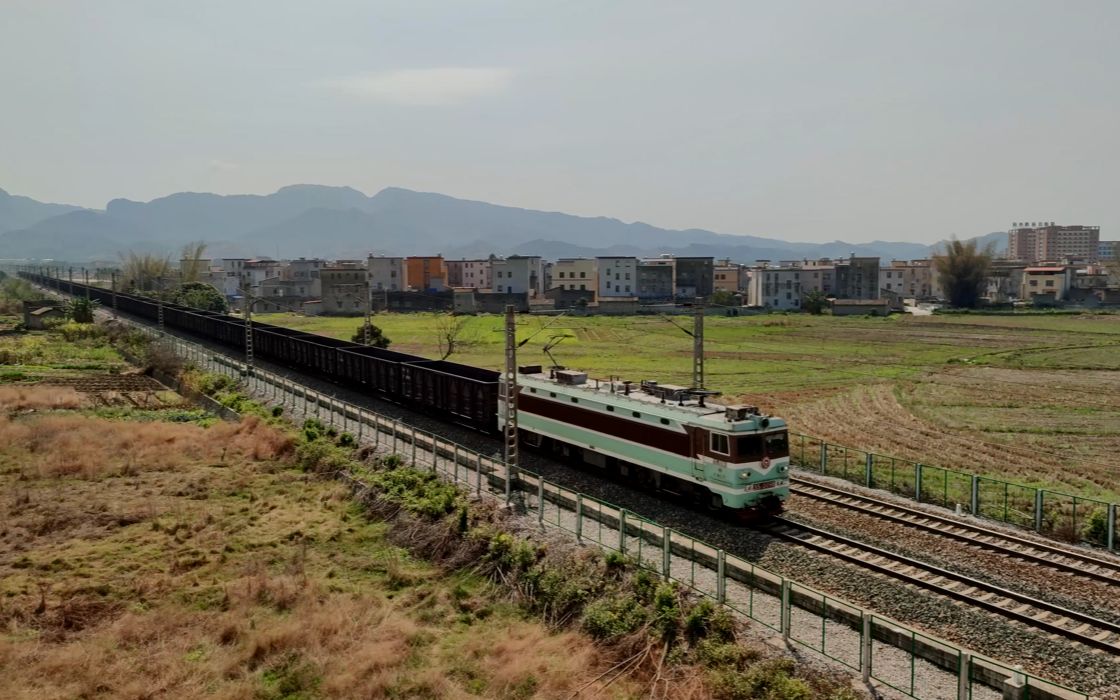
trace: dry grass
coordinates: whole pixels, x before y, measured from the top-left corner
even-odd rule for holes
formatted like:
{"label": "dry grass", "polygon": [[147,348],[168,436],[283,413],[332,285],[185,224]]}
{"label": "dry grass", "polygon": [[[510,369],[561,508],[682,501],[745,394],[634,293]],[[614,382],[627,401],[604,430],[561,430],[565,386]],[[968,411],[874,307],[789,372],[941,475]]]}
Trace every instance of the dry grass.
{"label": "dry grass", "polygon": [[580,634],[553,632],[529,621],[484,581],[466,574],[446,575],[388,542],[387,525],[368,522],[339,485],[316,481],[284,467],[288,439],[255,419],[203,428],[189,424],[114,422],[94,417],[47,414],[0,419],[0,658],[5,698],[148,697],[286,698],[337,697],[443,697],[563,698],[584,687],[581,697],[639,697],[642,685],[627,678],[605,687],[594,679],[616,661]]}
{"label": "dry grass", "polygon": [[85,403],[81,394],[71,387],[48,386],[36,386],[0,385],[0,412],[9,413],[48,409],[73,409],[81,407]]}

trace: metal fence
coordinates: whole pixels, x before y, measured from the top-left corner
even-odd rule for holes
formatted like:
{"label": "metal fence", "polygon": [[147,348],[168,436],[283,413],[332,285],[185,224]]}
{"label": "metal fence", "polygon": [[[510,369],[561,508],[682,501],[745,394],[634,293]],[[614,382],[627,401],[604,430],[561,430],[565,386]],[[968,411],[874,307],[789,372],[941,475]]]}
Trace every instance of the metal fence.
{"label": "metal fence", "polygon": [[791,433],[791,461],[798,467],[867,487],[885,490],[921,502],[952,508],[959,505],[965,512],[1029,529],[1061,540],[1086,543],[1118,551],[1117,528],[1119,504],[943,468],[826,442],[805,434]]}
{"label": "metal fence", "polygon": [[[580,541],[626,555],[638,565],[728,607],[735,614],[780,634],[787,642],[841,664],[881,690],[920,700],[965,700],[1008,697],[1089,700],[1087,695],[986,659],[797,582],[626,510],[521,469],[511,478],[499,455],[488,455],[260,369],[249,371],[244,365],[188,341],[169,336],[164,338],[180,356],[202,369],[237,377],[253,396],[282,407],[292,415],[314,417],[388,453],[397,454],[416,467],[430,469],[472,493],[514,502],[543,527],[566,531]],[[830,449],[825,445],[820,452],[823,462],[828,463]],[[159,334],[139,325],[146,333]]]}

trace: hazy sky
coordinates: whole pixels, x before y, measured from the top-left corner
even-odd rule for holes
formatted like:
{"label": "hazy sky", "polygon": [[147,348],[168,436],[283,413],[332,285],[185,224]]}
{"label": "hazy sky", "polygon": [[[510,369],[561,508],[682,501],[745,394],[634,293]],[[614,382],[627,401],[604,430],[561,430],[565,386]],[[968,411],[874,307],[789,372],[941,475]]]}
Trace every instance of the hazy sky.
{"label": "hazy sky", "polygon": [[100,207],[113,197],[147,200],[179,190],[264,193],[297,182],[350,185],[369,193],[393,185],[525,207],[810,241],[927,240],[999,230],[1020,219],[1099,224],[1104,238],[1120,238],[1120,48],[1120,1],[969,0],[656,2],[509,1],[202,2],[1,0],[0,5],[0,188],[37,198]]}

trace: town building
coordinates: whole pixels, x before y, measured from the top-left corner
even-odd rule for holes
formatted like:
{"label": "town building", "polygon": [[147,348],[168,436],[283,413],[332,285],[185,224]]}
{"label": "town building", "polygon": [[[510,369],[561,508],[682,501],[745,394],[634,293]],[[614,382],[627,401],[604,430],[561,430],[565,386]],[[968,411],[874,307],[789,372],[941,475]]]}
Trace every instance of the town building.
{"label": "town building", "polygon": [[302,287],[307,290],[307,296],[318,298],[321,294],[320,270],[325,264],[324,260],[316,258],[300,258],[286,262],[287,266],[281,270],[280,279],[302,283]]}
{"label": "town building", "polygon": [[856,299],[878,299],[880,263],[879,257],[863,257],[852,255],[847,259],[835,260],[835,287],[834,294],[837,298]]}
{"label": "town building", "polygon": [[1015,222],[1008,233],[1007,259],[1020,261],[1033,264],[1064,259],[1074,259],[1092,262],[1096,261],[1100,251],[1100,226],[1067,225],[1057,225],[1053,222]]}
{"label": "town building", "polygon": [[802,268],[757,266],[751,268],[747,296],[747,305],[775,310],[800,310],[802,295],[802,276],[807,273]]}
{"label": "town building", "polygon": [[833,316],[869,315],[874,316],[888,316],[891,310],[889,299],[833,299],[830,303],[831,311]]}
{"label": "town building", "polygon": [[531,299],[543,294],[545,282],[544,277],[544,268],[542,260],[539,256],[521,256],[516,255],[501,259],[491,261],[492,292],[498,294],[528,294]]}
{"label": "town building", "polygon": [[320,268],[320,275],[322,291],[322,313],[328,315],[357,315],[365,312],[369,303],[369,290],[366,265],[359,261],[338,261]]}
{"label": "town building", "polygon": [[879,289],[894,293],[905,299],[909,298],[923,300],[934,298],[933,268],[930,259],[921,259],[919,260],[903,261],[893,260],[890,265],[881,268],[879,274]]}
{"label": "town building", "polygon": [[671,257],[666,256],[658,258],[641,260],[638,265],[637,272],[637,296],[639,300],[646,303],[665,302],[673,301],[675,294],[675,260]]}
{"label": "town building", "polygon": [[565,290],[586,291],[592,292],[592,302],[598,285],[597,259],[589,258],[561,258],[553,263],[549,288],[553,289],[557,288]]}
{"label": "town building", "polygon": [[835,265],[831,260],[822,259],[814,261],[803,260],[798,266],[803,270],[800,280],[803,295],[816,290],[827,297],[835,296]]}
{"label": "town building", "polygon": [[1107,263],[1120,260],[1120,241],[1100,241],[1098,244],[1098,250],[1096,258],[1097,262]]}
{"label": "town building", "polygon": [[492,284],[490,259],[475,259],[471,260],[462,259],[444,261],[447,268],[447,286],[453,288],[460,288],[482,290],[489,290]]}
{"label": "town building", "polygon": [[391,257],[370,255],[367,259],[366,264],[368,280],[371,290],[386,291],[406,291],[409,287],[408,267],[403,257]]}
{"label": "town building", "polygon": [[680,299],[692,299],[696,297],[709,297],[714,290],[714,257],[681,257],[677,256],[675,260],[675,296]]}
{"label": "town building", "polygon": [[630,256],[601,256],[596,259],[598,275],[597,294],[599,299],[620,298],[637,298],[637,283],[638,259]]}
{"label": "town building", "polygon": [[721,260],[714,265],[713,284],[714,291],[721,291],[733,293],[737,293],[746,289],[747,277],[747,267],[727,260]]}
{"label": "town building", "polygon": [[1020,262],[1008,260],[992,260],[982,291],[983,298],[992,304],[1005,304],[1019,299],[1022,292],[1023,282],[1023,274],[1026,266]]}
{"label": "town building", "polygon": [[448,285],[447,281],[448,275],[446,266],[443,256],[411,256],[406,259],[406,275],[411,288],[418,291],[439,291],[445,289]]}
{"label": "town building", "polygon": [[1065,299],[1070,288],[1072,279],[1072,267],[1063,265],[1026,267],[1023,272],[1020,299],[1038,304],[1060,302]]}

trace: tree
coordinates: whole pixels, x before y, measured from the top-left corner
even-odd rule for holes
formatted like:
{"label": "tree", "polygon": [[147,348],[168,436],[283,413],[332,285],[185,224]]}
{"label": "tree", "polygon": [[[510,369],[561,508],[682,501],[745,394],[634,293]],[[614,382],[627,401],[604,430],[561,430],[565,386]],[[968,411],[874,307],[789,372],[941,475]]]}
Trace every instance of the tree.
{"label": "tree", "polygon": [[94,313],[98,302],[85,297],[78,296],[74,298],[67,303],[65,307],[66,314],[70,319],[76,323],[93,323],[94,319]]}
{"label": "tree", "polygon": [[180,285],[175,292],[173,302],[182,305],[202,310],[224,313],[229,311],[228,303],[225,297],[214,287],[205,283],[194,281]]}
{"label": "tree", "polygon": [[171,277],[172,267],[169,256],[161,257],[150,253],[140,254],[130,251],[126,254],[122,254],[122,288],[127,290],[146,291],[152,291],[162,289],[165,280]]}
{"label": "tree", "polygon": [[476,339],[464,337],[464,333],[468,320],[466,316],[440,315],[436,323],[436,331],[438,348],[441,354],[441,360],[445,360],[453,354],[476,344]]}
{"label": "tree", "polygon": [[813,289],[804,295],[802,301],[802,309],[814,315],[820,315],[828,304],[828,299],[821,290]]}
{"label": "tree", "polygon": [[185,245],[181,250],[180,270],[182,283],[198,282],[201,278],[204,271],[202,263],[205,252],[207,247],[207,243],[203,241],[195,241]]}
{"label": "tree", "polygon": [[[371,323],[372,324],[368,324],[369,332],[369,346],[380,348],[388,348],[391,342],[379,327]],[[363,323],[356,331],[351,338],[351,342],[362,344],[367,344],[366,339],[366,332],[367,324]]]}
{"label": "tree", "polygon": [[715,306],[739,306],[735,293],[725,290],[716,290],[708,297],[708,304]]}
{"label": "tree", "polygon": [[955,307],[972,308],[977,305],[990,267],[992,256],[991,246],[979,250],[976,240],[962,242],[954,238],[946,244],[944,251],[934,256],[933,262],[941,288],[943,289],[950,304]]}

